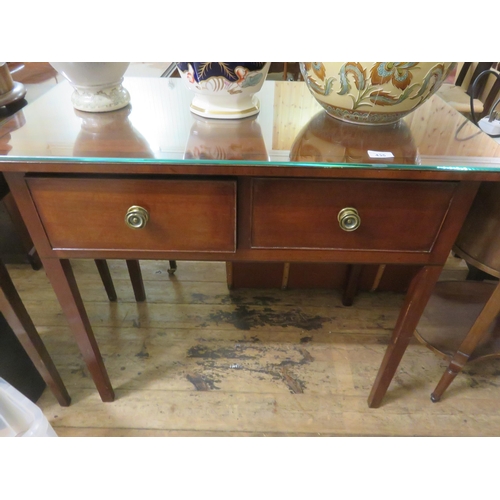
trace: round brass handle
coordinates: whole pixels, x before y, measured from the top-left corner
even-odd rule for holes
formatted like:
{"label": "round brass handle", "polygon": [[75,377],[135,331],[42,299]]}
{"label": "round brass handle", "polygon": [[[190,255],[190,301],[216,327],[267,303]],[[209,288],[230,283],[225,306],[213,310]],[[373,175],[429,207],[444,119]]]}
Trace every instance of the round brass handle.
{"label": "round brass handle", "polygon": [[147,210],[142,207],[138,206],[131,206],[128,210],[125,217],[125,221],[127,225],[131,228],[136,229],[140,229],[145,227],[149,219],[149,214]]}
{"label": "round brass handle", "polygon": [[351,207],[348,207],[341,210],[338,215],[338,219],[340,227],[345,231],[349,232],[358,229],[361,223],[361,220],[357,210]]}

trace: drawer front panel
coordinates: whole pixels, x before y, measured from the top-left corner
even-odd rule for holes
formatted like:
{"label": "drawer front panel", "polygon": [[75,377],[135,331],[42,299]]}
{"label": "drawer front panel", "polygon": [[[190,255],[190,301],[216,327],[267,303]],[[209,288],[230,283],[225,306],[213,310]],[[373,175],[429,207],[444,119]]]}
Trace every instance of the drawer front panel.
{"label": "drawer front panel", "polygon": [[[256,179],[255,179],[252,184],[252,199],[251,244],[253,248],[295,248],[430,252],[446,215],[458,183],[449,182],[345,180]],[[341,210],[349,207],[356,208],[362,223],[356,230],[348,232],[339,226],[338,215]]]}
{"label": "drawer front panel", "polygon": [[[27,183],[53,249],[114,249],[166,251],[235,252],[236,228],[236,182],[229,180],[173,180],[61,178],[29,178]],[[149,219],[145,227],[138,229],[130,228],[125,221],[126,213],[131,206],[140,206],[147,210]]]}

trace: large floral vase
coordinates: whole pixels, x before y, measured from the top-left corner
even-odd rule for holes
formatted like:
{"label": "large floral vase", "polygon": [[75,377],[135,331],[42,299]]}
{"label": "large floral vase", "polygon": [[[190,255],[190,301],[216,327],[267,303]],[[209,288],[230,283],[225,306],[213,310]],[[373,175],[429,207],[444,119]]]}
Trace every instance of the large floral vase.
{"label": "large floral vase", "polygon": [[449,62],[301,62],[301,71],[311,93],[330,115],[344,121],[372,125],[395,123],[423,103],[438,90],[456,64]]}
{"label": "large floral vase", "polygon": [[261,88],[266,78],[271,62],[177,62],[177,67],[181,76],[188,88],[195,93],[190,108],[193,113],[206,118],[227,119],[238,119],[248,117],[257,114],[260,109],[260,104],[256,94]]}

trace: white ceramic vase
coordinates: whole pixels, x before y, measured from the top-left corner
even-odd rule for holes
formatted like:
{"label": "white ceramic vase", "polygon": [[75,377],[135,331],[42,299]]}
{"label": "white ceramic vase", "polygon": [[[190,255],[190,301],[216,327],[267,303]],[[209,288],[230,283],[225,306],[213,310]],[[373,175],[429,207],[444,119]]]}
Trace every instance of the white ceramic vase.
{"label": "white ceramic vase", "polygon": [[178,62],[177,66],[180,74],[188,88],[195,93],[190,108],[193,113],[206,118],[225,119],[238,119],[248,117],[257,114],[260,109],[260,104],[256,94],[262,87],[270,67],[270,62],[264,63],[240,62]]}
{"label": "white ceramic vase", "polygon": [[78,110],[90,112],[105,112],[120,109],[128,105],[130,101],[130,96],[127,90],[122,86],[123,76],[130,63],[126,62],[51,62],[50,64],[64,77],[68,80],[75,90],[72,95],[72,105]]}

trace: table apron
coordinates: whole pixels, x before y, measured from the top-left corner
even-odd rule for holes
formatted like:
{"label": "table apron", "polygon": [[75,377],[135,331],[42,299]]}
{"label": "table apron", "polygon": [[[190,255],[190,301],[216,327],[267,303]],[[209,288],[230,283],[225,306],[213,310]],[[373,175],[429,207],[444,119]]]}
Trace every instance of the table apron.
{"label": "table apron", "polygon": [[268,249],[240,249],[233,253],[205,252],[184,252],[146,251],[139,249],[124,250],[120,249],[111,250],[107,249],[54,249],[50,254],[45,255],[46,258],[69,259],[129,259],[152,260],[207,261],[256,262],[304,262],[380,264],[423,265],[444,265],[446,259],[440,258],[431,252],[396,252],[345,250],[314,250],[302,249],[298,250]]}

